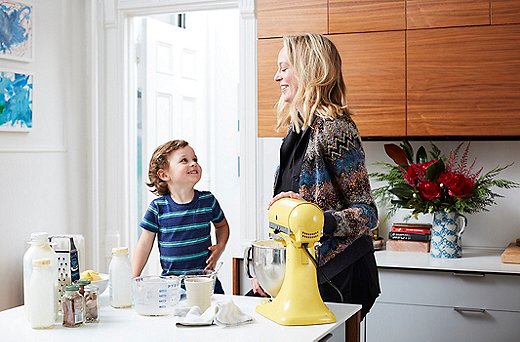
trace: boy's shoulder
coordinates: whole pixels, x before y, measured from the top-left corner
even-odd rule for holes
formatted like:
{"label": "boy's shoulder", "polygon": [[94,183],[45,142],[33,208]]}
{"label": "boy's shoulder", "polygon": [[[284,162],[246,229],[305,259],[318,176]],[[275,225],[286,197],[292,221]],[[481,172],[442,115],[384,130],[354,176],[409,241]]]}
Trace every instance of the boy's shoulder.
{"label": "boy's shoulder", "polygon": [[215,197],[210,191],[206,191],[196,190],[196,191],[198,194],[198,198],[201,199],[213,198]]}

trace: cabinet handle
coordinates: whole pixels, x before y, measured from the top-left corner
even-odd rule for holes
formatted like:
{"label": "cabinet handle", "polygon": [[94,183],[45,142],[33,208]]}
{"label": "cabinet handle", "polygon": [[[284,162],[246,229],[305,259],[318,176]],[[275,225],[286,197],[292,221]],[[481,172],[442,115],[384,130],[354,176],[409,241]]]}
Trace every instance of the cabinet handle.
{"label": "cabinet handle", "polygon": [[459,307],[454,307],[453,309],[458,312],[461,313],[467,312],[478,313],[485,313],[486,309],[481,308],[477,308]]}
{"label": "cabinet handle", "polygon": [[477,277],[481,278],[485,277],[485,274],[483,273],[465,272],[452,272],[453,276],[473,277]]}

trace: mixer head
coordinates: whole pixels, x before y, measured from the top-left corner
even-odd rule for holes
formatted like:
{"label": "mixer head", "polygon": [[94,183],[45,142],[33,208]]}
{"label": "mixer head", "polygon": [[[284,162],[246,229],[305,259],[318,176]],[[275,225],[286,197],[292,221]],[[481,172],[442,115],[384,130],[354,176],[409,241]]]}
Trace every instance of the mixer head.
{"label": "mixer head", "polygon": [[306,201],[290,198],[282,198],[272,204],[268,212],[269,224],[269,228],[270,232],[279,236],[287,242],[299,247],[303,244],[309,243],[311,246],[321,238],[324,221],[323,211],[316,205]]}

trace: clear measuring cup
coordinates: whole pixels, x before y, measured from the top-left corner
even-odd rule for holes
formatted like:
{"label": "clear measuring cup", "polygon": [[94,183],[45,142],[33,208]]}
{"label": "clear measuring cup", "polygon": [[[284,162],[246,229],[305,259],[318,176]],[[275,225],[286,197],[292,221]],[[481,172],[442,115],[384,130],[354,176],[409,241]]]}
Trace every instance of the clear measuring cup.
{"label": "clear measuring cup", "polygon": [[137,277],[133,279],[133,298],[135,311],[139,314],[149,316],[154,316],[167,315],[172,313],[175,306],[179,301],[180,278],[175,276],[146,276],[142,277]]}

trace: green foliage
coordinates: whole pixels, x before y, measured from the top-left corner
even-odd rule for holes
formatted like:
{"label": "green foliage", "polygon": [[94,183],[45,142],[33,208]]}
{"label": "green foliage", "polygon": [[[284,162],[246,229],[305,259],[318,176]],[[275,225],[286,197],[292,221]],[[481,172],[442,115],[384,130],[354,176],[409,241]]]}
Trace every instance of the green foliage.
{"label": "green foliage", "polygon": [[[399,160],[399,164],[393,164],[386,162],[380,162],[374,163],[383,171],[371,173],[370,176],[373,180],[385,183],[383,186],[373,189],[373,194],[379,204],[388,209],[387,218],[391,217],[400,209],[413,209],[411,217],[416,217],[420,214],[432,213],[439,210],[455,211],[464,214],[470,214],[482,211],[488,211],[490,206],[497,204],[496,199],[503,196],[491,189],[496,188],[509,189],[518,188],[520,184],[512,181],[498,178],[499,174],[513,164],[509,164],[505,166],[497,166],[484,174],[480,174],[482,170],[477,172],[473,171],[474,162],[468,167],[467,159],[469,144],[460,158],[458,153],[463,143],[450,153],[449,159],[443,156],[441,150],[433,144],[428,152],[422,145],[414,156],[414,149],[409,142],[404,141],[399,145],[385,146],[385,150],[393,160]],[[465,196],[455,196],[444,182],[439,181],[439,177],[449,180],[450,174],[464,179],[472,184],[471,188],[466,188]],[[410,167],[415,169],[424,170],[417,180],[417,184],[409,184],[406,180],[406,174]],[[418,185],[425,182],[435,183],[434,187],[438,187],[440,193],[435,196],[425,196],[425,190]],[[404,165],[401,158],[394,157],[401,154],[406,156],[409,165]]]}

